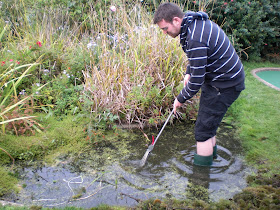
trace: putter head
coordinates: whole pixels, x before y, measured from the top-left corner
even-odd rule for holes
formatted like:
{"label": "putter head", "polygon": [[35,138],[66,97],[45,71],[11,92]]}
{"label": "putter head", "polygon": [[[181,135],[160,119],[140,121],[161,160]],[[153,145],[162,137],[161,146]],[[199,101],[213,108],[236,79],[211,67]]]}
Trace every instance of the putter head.
{"label": "putter head", "polygon": [[140,162],[140,167],[143,167],[144,166],[150,152],[153,150],[154,146],[155,145],[150,145],[146,151],[143,157]]}
{"label": "putter head", "polygon": [[148,155],[150,151],[147,150],[144,155],[140,162],[140,167],[143,167],[144,166],[147,159]]}

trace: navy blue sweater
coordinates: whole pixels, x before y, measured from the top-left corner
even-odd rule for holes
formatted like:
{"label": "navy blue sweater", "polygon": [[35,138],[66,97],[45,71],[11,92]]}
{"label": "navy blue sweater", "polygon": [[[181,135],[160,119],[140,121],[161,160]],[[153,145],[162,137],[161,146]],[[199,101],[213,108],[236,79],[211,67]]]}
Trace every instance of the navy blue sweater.
{"label": "navy blue sweater", "polygon": [[219,88],[226,88],[233,87],[241,83],[244,83],[245,74],[244,73],[243,66],[234,48],[223,30],[216,24],[208,19],[208,15],[203,12],[187,12],[184,17],[181,25],[180,42],[184,51],[187,55],[189,63],[188,64],[186,73],[191,75],[190,80],[177,97],[178,101],[182,103],[191,98],[197,93],[203,84],[207,84]]}

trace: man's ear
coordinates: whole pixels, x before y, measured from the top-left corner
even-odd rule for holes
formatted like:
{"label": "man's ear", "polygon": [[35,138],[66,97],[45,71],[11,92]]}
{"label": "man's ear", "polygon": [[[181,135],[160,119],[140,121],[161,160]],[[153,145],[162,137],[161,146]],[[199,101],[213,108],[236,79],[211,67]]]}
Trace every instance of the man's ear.
{"label": "man's ear", "polygon": [[173,24],[177,26],[181,26],[182,19],[178,17],[174,17],[173,20]]}

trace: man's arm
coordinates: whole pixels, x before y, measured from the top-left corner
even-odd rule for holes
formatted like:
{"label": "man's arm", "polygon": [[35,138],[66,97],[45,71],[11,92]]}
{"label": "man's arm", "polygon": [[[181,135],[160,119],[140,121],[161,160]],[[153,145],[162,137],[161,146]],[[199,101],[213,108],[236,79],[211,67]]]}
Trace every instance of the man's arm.
{"label": "man's arm", "polygon": [[[189,71],[187,71],[187,79],[187,83],[177,97],[177,100],[181,103],[183,103],[193,97],[199,90],[205,79],[207,62],[207,53],[208,47],[203,43],[201,43],[196,41],[193,41],[189,42],[189,49],[186,50],[189,62]],[[189,73],[190,77],[188,75]]]}

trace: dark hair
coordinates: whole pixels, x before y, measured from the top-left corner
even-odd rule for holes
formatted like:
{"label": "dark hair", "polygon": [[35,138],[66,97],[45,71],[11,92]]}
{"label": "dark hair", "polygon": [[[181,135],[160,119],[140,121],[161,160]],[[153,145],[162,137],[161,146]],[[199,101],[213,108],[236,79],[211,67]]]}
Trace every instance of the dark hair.
{"label": "dark hair", "polygon": [[164,19],[167,22],[172,22],[173,18],[176,17],[183,18],[185,14],[183,12],[178,5],[174,4],[175,3],[166,2],[168,3],[164,3],[159,6],[154,15],[154,19],[153,20],[154,24],[156,24]]}

